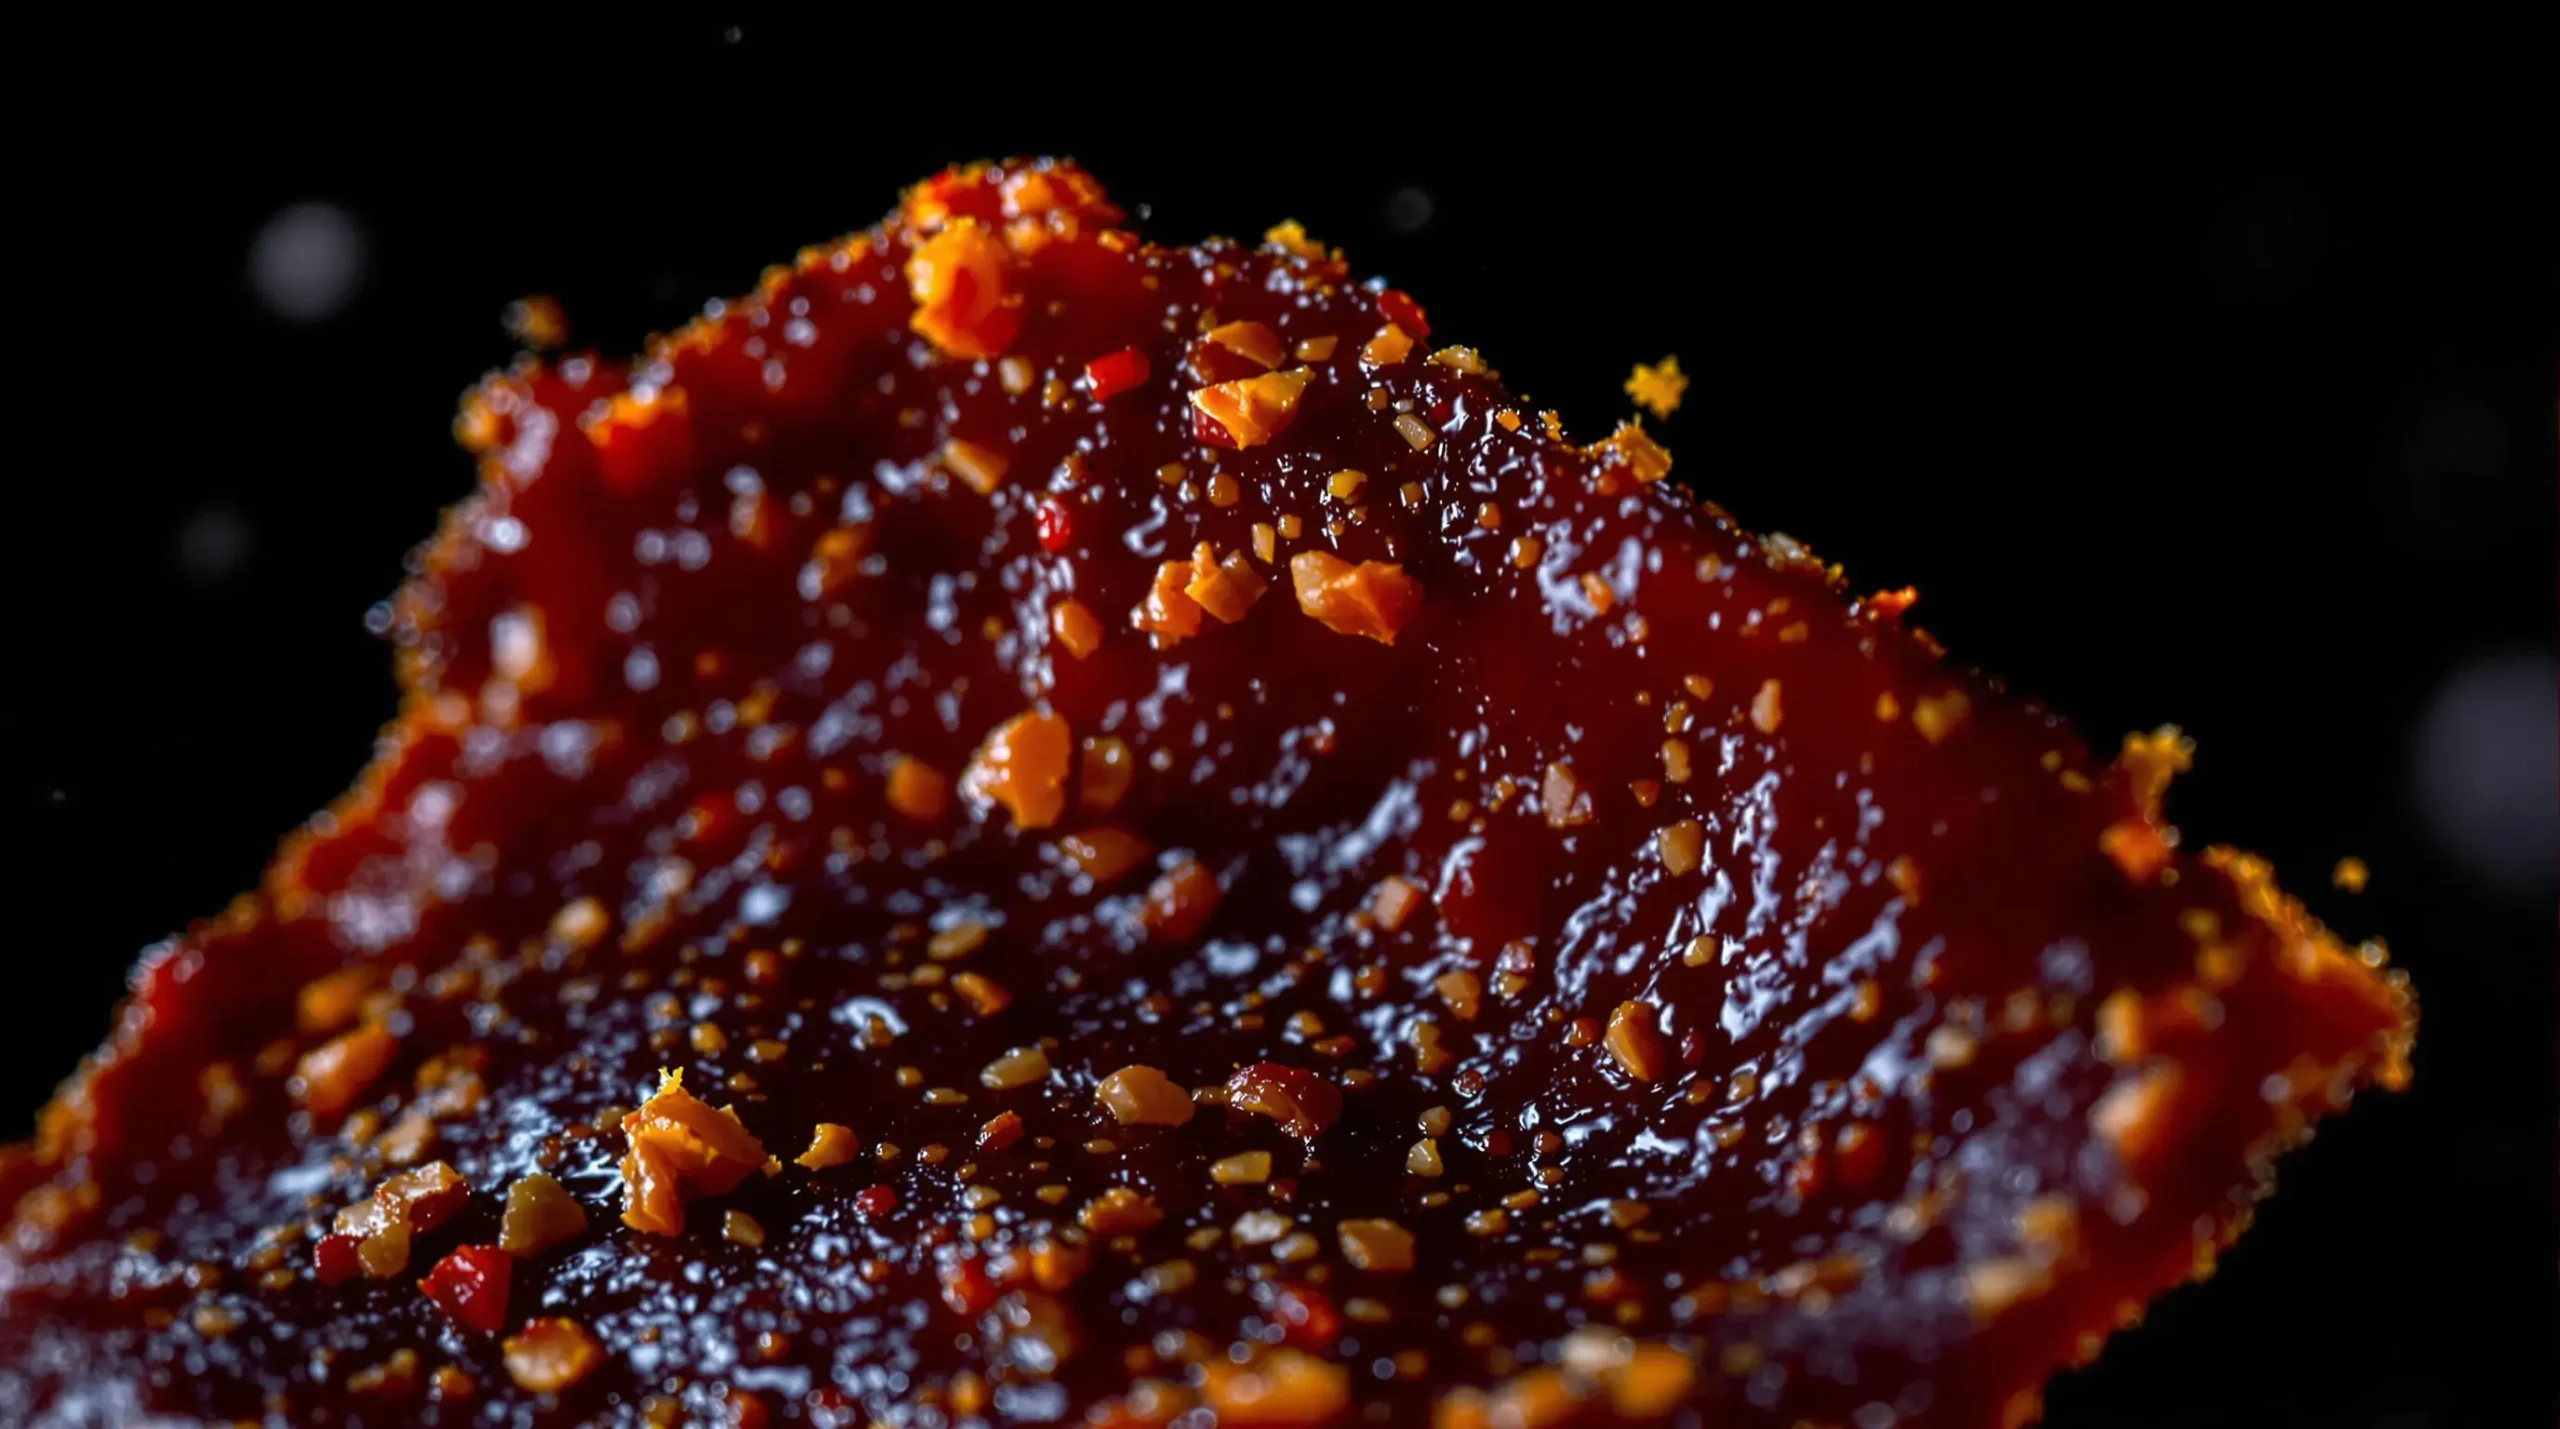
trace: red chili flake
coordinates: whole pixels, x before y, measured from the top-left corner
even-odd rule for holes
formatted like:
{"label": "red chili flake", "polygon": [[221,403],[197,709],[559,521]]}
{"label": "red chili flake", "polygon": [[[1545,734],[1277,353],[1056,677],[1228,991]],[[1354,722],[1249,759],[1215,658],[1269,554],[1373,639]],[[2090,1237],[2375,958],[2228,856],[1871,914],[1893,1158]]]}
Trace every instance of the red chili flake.
{"label": "red chili flake", "polygon": [[983,1151],[998,1151],[1010,1146],[1020,1139],[1024,1130],[1024,1124],[1017,1112],[1007,1110],[986,1122],[980,1130],[977,1145]]}
{"label": "red chili flake", "polygon": [[1313,1353],[1331,1353],[1339,1341],[1341,1326],[1340,1315],[1330,1298],[1323,1291],[1304,1284],[1289,1282],[1278,1285],[1271,1307],[1272,1318],[1281,1328],[1284,1344]]}
{"label": "red chili flake", "polygon": [[504,1327],[509,1296],[512,1257],[495,1245],[464,1245],[445,1256],[418,1285],[424,1294],[449,1318],[466,1330],[482,1334],[498,1334]]}
{"label": "red chili flake", "polygon": [[1315,1072],[1278,1063],[1260,1062],[1239,1070],[1228,1080],[1229,1106],[1278,1120],[1291,1134],[1310,1141],[1340,1116],[1343,1106],[1342,1092]]}
{"label": "red chili flake", "polygon": [[1821,1159],[1816,1155],[1807,1154],[1793,1163],[1787,1171],[1787,1182],[1789,1190],[1799,1197],[1811,1197],[1820,1191],[1824,1183]]}
{"label": "red chili flake", "polygon": [[322,1237],[315,1246],[315,1275],[324,1285],[336,1286],[360,1273],[362,1268],[359,1256],[360,1237],[346,1234],[331,1234]]}
{"label": "red chili flake", "polygon": [[1054,554],[1064,551],[1072,537],[1072,513],[1066,503],[1054,496],[1044,497],[1037,507],[1037,530],[1039,543],[1044,551]]}
{"label": "red chili flake", "polygon": [[1402,290],[1388,289],[1379,294],[1379,307],[1381,315],[1417,339],[1427,339],[1430,333],[1425,310],[1412,298]]}
{"label": "red chili flake", "polygon": [[944,1262],[940,1269],[940,1280],[943,1299],[955,1312],[965,1316],[975,1316],[982,1313],[994,1303],[998,1290],[977,1257],[963,1255]]}
{"label": "red chili flake", "polygon": [[886,1185],[874,1185],[856,1194],[853,1199],[856,1210],[866,1218],[875,1219],[885,1215],[897,1205],[898,1199],[896,1192]]}
{"label": "red chili flake", "polygon": [[1239,442],[1213,417],[1195,405],[1190,410],[1192,440],[1200,444],[1232,450],[1239,449]]}
{"label": "red chili flake", "polygon": [[1144,354],[1134,347],[1122,349],[1087,363],[1084,369],[1085,379],[1095,401],[1107,401],[1114,396],[1143,384],[1150,376],[1150,366]]}
{"label": "red chili flake", "polygon": [[1842,1181],[1851,1186],[1861,1185],[1872,1179],[1883,1167],[1884,1137],[1866,1123],[1852,1123],[1840,1130],[1835,1143],[1837,1167]]}

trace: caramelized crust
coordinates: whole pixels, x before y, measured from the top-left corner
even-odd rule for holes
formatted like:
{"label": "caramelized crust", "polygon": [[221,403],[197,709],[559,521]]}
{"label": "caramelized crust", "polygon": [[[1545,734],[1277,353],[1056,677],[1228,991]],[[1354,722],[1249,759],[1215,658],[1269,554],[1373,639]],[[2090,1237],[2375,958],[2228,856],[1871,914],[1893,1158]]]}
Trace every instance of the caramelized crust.
{"label": "caramelized crust", "polygon": [[[1538,1425],[1696,1414],[1711,1424],[2018,1426],[2036,1416],[2040,1386],[2238,1232],[2277,1152],[2363,1084],[2402,1078],[2413,1010],[2401,981],[2313,924],[2246,854],[2181,851],[2160,799],[2188,750],[2171,732],[2098,760],[2052,716],[1944,663],[1895,595],[1851,598],[1837,571],[1663,482],[1672,456],[1632,422],[1587,447],[1518,405],[1473,350],[1432,346],[1428,314],[1284,223],[1259,244],[1148,245],[1079,169],[1042,161],[946,171],[880,226],[800,258],[633,361],[528,359],[470,394],[457,428],[482,470],[395,605],[404,706],[354,790],[287,843],[261,889],[146,956],[111,1036],[0,1165],[0,1418],[55,1422],[936,1424],[994,1422]],[[1629,391],[1664,412],[1688,381],[1667,361]]]}

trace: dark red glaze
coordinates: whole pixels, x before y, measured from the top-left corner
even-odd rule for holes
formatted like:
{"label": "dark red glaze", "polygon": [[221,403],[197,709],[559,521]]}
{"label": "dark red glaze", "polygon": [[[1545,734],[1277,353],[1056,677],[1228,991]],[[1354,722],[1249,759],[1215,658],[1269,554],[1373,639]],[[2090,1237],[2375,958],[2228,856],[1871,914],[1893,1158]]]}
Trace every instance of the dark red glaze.
{"label": "dark red glaze", "polygon": [[[1148,247],[1073,168],[1035,163],[939,175],[879,229],[814,251],[627,366],[583,356],[490,377],[461,420],[483,472],[395,604],[405,707],[352,794],[288,843],[261,889],[147,956],[111,1039],[0,1166],[0,1419],[372,1423],[1165,1421],[1519,1424],[1670,1415],[1713,1424],[2001,1425],[2032,1416],[2040,1384],[2238,1229],[2273,1153],[2362,1083],[2401,1075],[2406,991],[2307,920],[2245,855],[2177,852],[2158,817],[2174,739],[2099,761],[2053,716],[1963,672],[1791,541],[1755,539],[1659,477],[1668,458],[1635,430],[1577,447],[1461,349],[1429,354],[1421,310],[1283,227],[1263,246]],[[454,1260],[497,1240],[509,1186],[539,1170],[583,1206],[586,1227],[514,1257],[505,1335],[485,1336]],[[683,1192],[680,1232],[625,1225],[626,1166]],[[667,1068],[697,1107],[652,1102]]]}

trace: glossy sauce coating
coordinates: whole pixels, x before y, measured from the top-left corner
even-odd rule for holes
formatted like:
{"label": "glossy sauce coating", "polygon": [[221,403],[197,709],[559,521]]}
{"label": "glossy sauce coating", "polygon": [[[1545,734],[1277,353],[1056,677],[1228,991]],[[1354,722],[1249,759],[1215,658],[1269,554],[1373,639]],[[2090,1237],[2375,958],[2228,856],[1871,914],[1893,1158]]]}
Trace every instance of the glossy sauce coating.
{"label": "glossy sauce coating", "polygon": [[288,843],[262,889],[148,956],[113,1037],[0,1167],[0,1408],[12,1418],[476,1423],[1432,1422],[1460,1426],[1670,1417],[1720,1424],[2018,1424],[2043,1382],[2238,1230],[2274,1153],[2363,1082],[2403,1075],[2406,989],[2305,919],[2246,855],[2177,852],[2158,800],[2185,747],[2166,733],[2101,764],[2052,716],[1944,663],[1891,596],[1858,599],[1796,542],[1752,538],[1663,479],[1671,458],[1632,425],[1580,447],[1465,348],[1436,347],[1426,312],[1283,225],[1259,245],[1147,246],[1079,170],[1045,162],[953,170],[918,187],[882,227],[807,254],[626,367],[585,356],[490,377],[459,424],[484,472],[395,603],[405,708],[354,792]]}

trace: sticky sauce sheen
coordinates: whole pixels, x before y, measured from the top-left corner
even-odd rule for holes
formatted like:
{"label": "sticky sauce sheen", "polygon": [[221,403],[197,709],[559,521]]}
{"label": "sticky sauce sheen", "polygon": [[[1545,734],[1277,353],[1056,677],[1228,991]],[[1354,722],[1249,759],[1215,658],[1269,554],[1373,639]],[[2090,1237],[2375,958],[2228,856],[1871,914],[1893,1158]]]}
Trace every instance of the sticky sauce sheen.
{"label": "sticky sauce sheen", "polygon": [[1147,246],[1079,170],[1041,163],[953,170],[918,187],[885,225],[802,258],[626,367],[582,357],[491,376],[459,422],[484,475],[393,607],[405,707],[355,791],[288,844],[261,891],[153,953],[110,1043],[0,1165],[0,1407],[10,1418],[515,1423],[1217,1422],[2006,1424],[2033,1416],[2041,1383],[2238,1231],[2272,1154],[2361,1083],[2403,1075],[2406,988],[2308,921],[2245,854],[2177,852],[2158,800],[2185,747],[2164,735],[2101,764],[2055,718],[1943,663],[1893,594],[1858,600],[1796,542],[1752,537],[1662,480],[1671,458],[1632,425],[1589,447],[1517,404],[1471,350],[1431,347],[1427,314],[1283,224],[1260,245]]}

